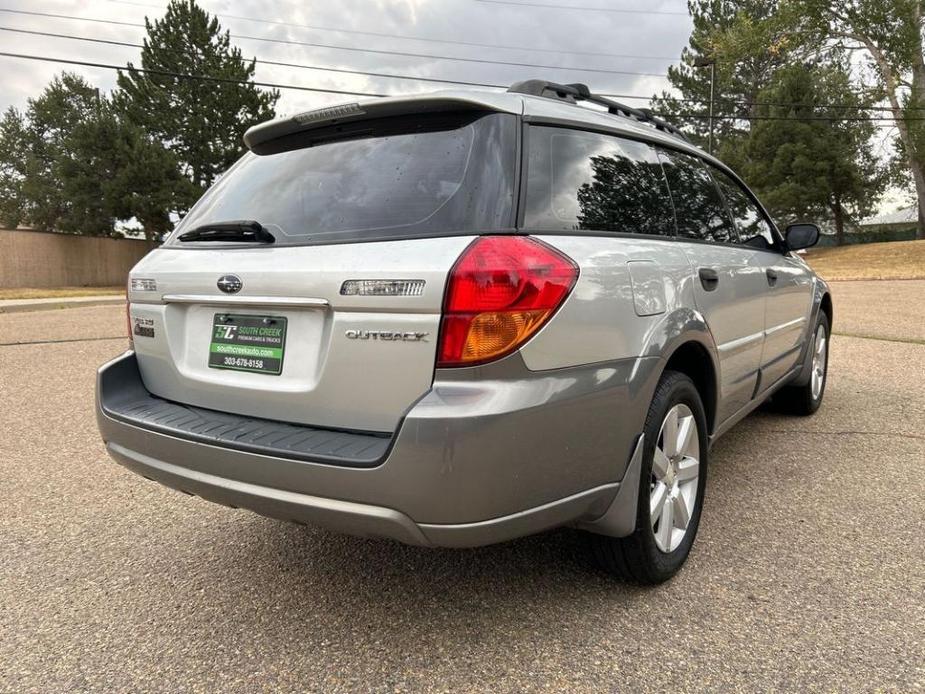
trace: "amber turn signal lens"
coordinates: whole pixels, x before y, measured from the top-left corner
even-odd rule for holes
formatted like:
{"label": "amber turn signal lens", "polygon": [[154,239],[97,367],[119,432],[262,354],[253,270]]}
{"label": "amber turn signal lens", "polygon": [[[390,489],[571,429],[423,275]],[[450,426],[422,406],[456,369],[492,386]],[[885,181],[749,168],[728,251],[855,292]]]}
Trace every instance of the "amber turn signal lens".
{"label": "amber turn signal lens", "polygon": [[476,315],[469,324],[465,340],[462,347],[461,362],[483,362],[504,354],[525,341],[541,326],[551,310],[534,310],[532,311],[502,312],[489,312]]}

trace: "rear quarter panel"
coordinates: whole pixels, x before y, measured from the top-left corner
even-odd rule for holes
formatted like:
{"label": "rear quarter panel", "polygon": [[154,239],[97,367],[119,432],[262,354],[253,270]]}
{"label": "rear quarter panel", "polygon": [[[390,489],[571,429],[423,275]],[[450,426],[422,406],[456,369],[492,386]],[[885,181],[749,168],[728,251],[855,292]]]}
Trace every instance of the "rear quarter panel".
{"label": "rear quarter panel", "polygon": [[[680,244],[674,241],[639,237],[624,237],[536,234],[539,238],[571,257],[580,267],[580,275],[571,295],[547,325],[521,350],[527,367],[533,370],[551,369],[644,356],[662,356],[678,337],[703,321],[694,308],[692,267]],[[706,332],[700,341],[712,342]]]}

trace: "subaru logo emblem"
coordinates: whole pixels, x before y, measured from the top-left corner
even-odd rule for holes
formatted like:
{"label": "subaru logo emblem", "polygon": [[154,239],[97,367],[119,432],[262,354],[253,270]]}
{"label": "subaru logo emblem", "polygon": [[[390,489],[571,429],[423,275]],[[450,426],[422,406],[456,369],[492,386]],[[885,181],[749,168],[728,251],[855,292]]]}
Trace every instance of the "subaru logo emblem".
{"label": "subaru logo emblem", "polygon": [[232,294],[239,292],[243,287],[243,283],[240,278],[232,274],[225,275],[219,278],[217,285],[218,289],[225,293]]}

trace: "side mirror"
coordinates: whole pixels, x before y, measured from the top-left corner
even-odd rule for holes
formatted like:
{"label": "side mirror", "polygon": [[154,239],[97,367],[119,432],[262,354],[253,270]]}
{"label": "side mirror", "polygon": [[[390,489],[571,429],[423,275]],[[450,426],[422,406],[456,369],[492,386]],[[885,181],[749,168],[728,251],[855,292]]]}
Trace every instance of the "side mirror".
{"label": "side mirror", "polygon": [[809,223],[790,224],[786,229],[785,238],[788,248],[793,251],[809,248],[813,246],[818,242],[820,231],[817,225]]}

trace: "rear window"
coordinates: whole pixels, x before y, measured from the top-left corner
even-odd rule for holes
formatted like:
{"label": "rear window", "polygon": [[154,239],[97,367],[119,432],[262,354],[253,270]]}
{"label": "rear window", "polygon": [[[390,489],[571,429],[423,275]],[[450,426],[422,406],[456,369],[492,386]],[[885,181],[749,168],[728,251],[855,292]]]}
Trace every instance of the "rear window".
{"label": "rear window", "polygon": [[277,244],[304,244],[383,239],[440,233],[492,231],[511,226],[515,169],[516,116],[505,114],[469,114],[461,115],[433,115],[389,119],[315,131],[288,138],[269,154],[247,153],[197,203],[175,231],[170,243],[183,246],[175,237],[204,224],[236,220],[257,220],[276,236]]}
{"label": "rear window", "polygon": [[528,174],[524,226],[529,229],[556,230],[583,230],[655,235],[674,235],[674,220],[670,194],[658,156],[653,147],[648,144],[615,136],[553,127],[530,127],[528,141]]}

